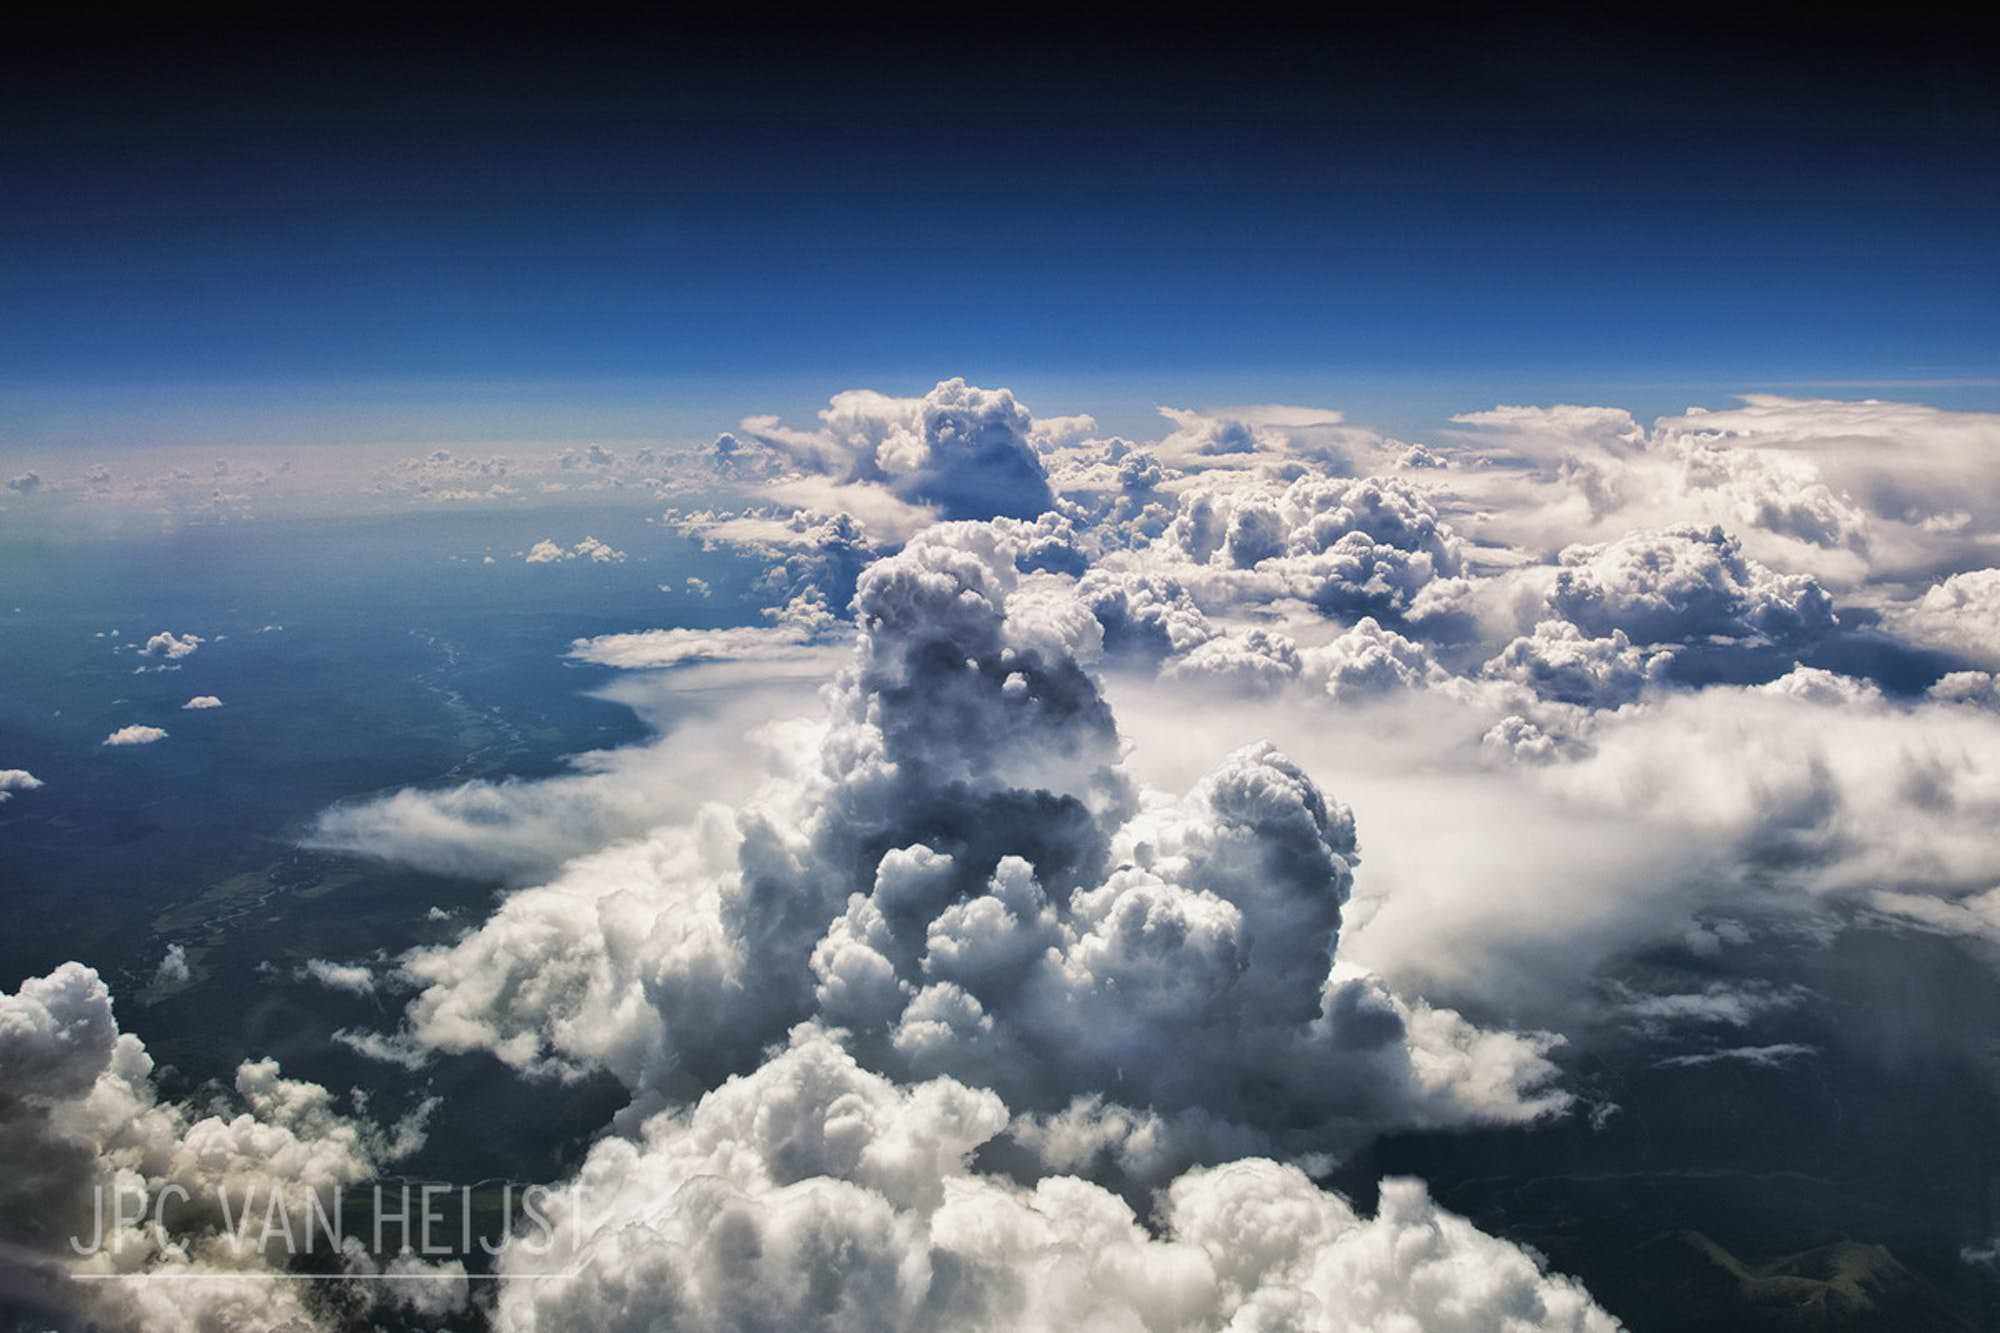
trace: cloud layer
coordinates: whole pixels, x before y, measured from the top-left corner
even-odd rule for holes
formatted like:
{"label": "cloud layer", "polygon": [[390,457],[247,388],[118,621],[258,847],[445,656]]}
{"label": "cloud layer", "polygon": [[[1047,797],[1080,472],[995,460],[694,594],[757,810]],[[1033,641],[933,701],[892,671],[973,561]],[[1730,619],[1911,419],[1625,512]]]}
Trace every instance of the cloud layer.
{"label": "cloud layer", "polygon": [[[1995,422],[1913,405],[1756,398],[1643,426],[1617,407],[1502,405],[1461,415],[1433,441],[1401,441],[1307,406],[1167,407],[1158,439],[1108,437],[1089,416],[1036,417],[1009,391],[951,379],[918,398],[842,392],[805,428],[754,415],[713,440],[670,528],[754,564],[762,615],[579,638],[569,660],[621,673],[608,691],[658,725],[653,744],[580,757],[558,778],[395,793],[326,811],[317,844],[511,883],[487,919],[393,960],[311,959],[312,981],[385,1003],[382,1030],[338,1033],[354,1052],[414,1070],[442,1054],[484,1053],[531,1079],[616,1078],[631,1101],[563,1185],[584,1249],[519,1264],[490,1311],[505,1330],[677,1327],[1597,1329],[1615,1326],[1580,1287],[1394,1179],[1370,1218],[1314,1180],[1385,1132],[1542,1124],[1588,1103],[1565,1067],[1563,1030],[1587,1018],[1651,1043],[1678,1024],[1727,1032],[1731,1045],[1654,1060],[1661,1077],[1718,1063],[1772,1069],[1819,1053],[1760,1031],[1801,995],[1726,967],[1751,942],[1893,926],[2000,940],[2000,691],[1999,493],[1965,454]],[[1648,991],[1602,974],[1647,952],[1702,959],[1725,974],[1708,987]],[[66,972],[23,989],[21,1032],[56,1032],[28,1004],[98,1013],[89,982]],[[315,1136],[380,1161],[381,1133],[316,1105]],[[590,537],[522,552],[528,564],[626,559]],[[560,472],[612,478],[635,462],[603,446],[566,455]],[[70,1098],[58,1041],[42,1037],[35,1085]],[[162,633],[146,651],[179,659],[202,641]],[[436,457],[411,476],[467,471]],[[106,745],[164,736],[134,725]]]}

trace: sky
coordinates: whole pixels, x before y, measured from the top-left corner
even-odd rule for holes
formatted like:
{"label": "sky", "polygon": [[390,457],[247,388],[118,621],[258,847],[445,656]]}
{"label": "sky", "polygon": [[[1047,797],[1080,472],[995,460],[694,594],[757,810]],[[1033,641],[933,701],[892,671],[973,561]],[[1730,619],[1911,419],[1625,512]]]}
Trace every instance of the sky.
{"label": "sky", "polygon": [[[82,29],[19,20],[0,53],[0,663],[0,1328],[393,1330],[1361,1330],[1713,1333],[1812,1312],[1832,1328],[1974,1327],[2000,1309],[2000,843],[2000,343],[1994,330],[2000,95],[1972,36],[1918,14],[1514,15],[1447,6],[1297,29],[1257,16],[934,14],[885,32],[854,16],[469,26],[451,16],[207,19]],[[457,1180],[543,1193],[554,1246],[408,1253],[362,1240],[306,1259],[270,1224],[246,1251],[235,1218],[291,1219],[373,1181]],[[173,1219],[101,1210],[117,1187],[185,1205]],[[72,1239],[94,1214],[111,1250]]]}
{"label": "sky", "polygon": [[[359,417],[384,391],[477,412],[484,385],[516,385],[580,408],[604,382],[642,382],[676,405],[743,381],[781,405],[867,382],[916,393],[950,372],[1019,384],[1087,381],[1099,403],[1206,377],[1218,402],[1343,397],[1471,410],[1504,386],[1578,400],[1592,387],[1635,386],[1659,409],[1780,382],[1931,383],[1982,406],[1995,397],[1994,153],[2000,117],[1972,46],[1916,17],[1856,25],[1685,15],[1622,22],[1578,13],[1535,24],[1447,8],[1437,20],[1358,20],[1310,32],[1191,18],[1132,25],[1072,18],[1047,34],[1018,19],[915,34],[782,25],[753,39],[696,21],[671,33],[582,24],[499,38],[436,22],[383,31],[294,19],[81,32],[25,24],[8,60],[15,130],[0,151],[10,205],[0,223],[0,390],[21,443],[128,440],[191,412],[211,435],[254,432],[260,394],[321,399],[290,416],[289,433],[369,433]],[[553,432],[552,420],[517,410],[519,429]]]}

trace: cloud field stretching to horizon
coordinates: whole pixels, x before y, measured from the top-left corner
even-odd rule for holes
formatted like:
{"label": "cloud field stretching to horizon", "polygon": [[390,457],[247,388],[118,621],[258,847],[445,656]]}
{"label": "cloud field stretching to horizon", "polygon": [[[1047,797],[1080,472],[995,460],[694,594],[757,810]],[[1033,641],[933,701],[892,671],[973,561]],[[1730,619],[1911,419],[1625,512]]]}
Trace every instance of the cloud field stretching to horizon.
{"label": "cloud field stretching to horizon", "polygon": [[1535,13],[1458,5],[1321,20],[1249,15],[931,14],[889,30],[865,17],[335,15],[9,16],[0,175],[0,780],[0,1333],[1556,1333],[1963,1333],[2000,1327],[2000,256],[2000,92],[1965,15],[1792,10]]}

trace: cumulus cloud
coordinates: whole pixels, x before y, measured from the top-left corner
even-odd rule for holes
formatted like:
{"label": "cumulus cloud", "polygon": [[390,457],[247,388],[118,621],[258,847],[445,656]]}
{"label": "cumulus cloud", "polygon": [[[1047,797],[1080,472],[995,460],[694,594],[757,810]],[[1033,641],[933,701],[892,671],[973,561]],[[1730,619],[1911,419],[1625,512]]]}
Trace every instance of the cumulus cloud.
{"label": "cumulus cloud", "polygon": [[35,790],[47,785],[28,771],[23,769],[0,769],[0,804],[11,799],[15,793]]}
{"label": "cumulus cloud", "polygon": [[177,942],[169,945],[155,971],[155,983],[163,985],[175,985],[185,983],[191,979],[191,969],[187,959],[185,947]]}
{"label": "cumulus cloud", "polygon": [[1647,685],[1660,681],[1672,659],[1671,651],[1648,651],[1634,647],[1623,629],[1614,629],[1604,638],[1590,638],[1569,620],[1538,623],[1532,635],[1518,637],[1482,667],[1484,677],[1511,681],[1546,699],[1598,708],[1613,708],[1635,699]]}
{"label": "cumulus cloud", "polygon": [[1755,636],[1778,642],[1809,642],[1837,624],[1830,595],[1808,575],[1782,575],[1743,555],[1740,542],[1721,529],[1686,526],[1629,535],[1608,543],[1576,545],[1565,549],[1546,599],[1551,610],[1593,636],[1622,632],[1641,644],[1685,642],[1702,638],[1734,639]]}
{"label": "cumulus cloud", "polygon": [[181,706],[183,711],[198,711],[214,709],[223,707],[223,702],[215,695],[198,695],[191,698]]}
{"label": "cumulus cloud", "polygon": [[151,744],[166,738],[169,732],[157,727],[141,724],[132,724],[116,730],[109,734],[100,744],[106,746],[123,747]]}
{"label": "cumulus cloud", "polygon": [[501,1283],[495,1323],[511,1333],[654,1326],[663,1322],[690,1329],[844,1326],[895,1330],[1286,1327],[1330,1333],[1382,1328],[1608,1330],[1617,1326],[1573,1281],[1547,1272],[1536,1257],[1437,1207],[1418,1181],[1385,1181],[1377,1214],[1367,1218],[1293,1167],[1254,1158],[1181,1175],[1163,1192],[1154,1229],[1118,1196],[1070,1175],[1049,1176],[1031,1187],[969,1167],[973,1152],[1006,1132],[1009,1110],[995,1094],[944,1077],[902,1087],[864,1068],[826,1036],[806,1035],[750,1075],[727,1082],[686,1111],[656,1115],[635,1138],[602,1141],[584,1163],[555,1210],[589,1228],[579,1247],[542,1258],[510,1253],[503,1272],[545,1280]]}
{"label": "cumulus cloud", "polygon": [[1252,472],[1310,467],[1323,473],[1352,474],[1383,470],[1418,450],[1417,467],[1433,466],[1438,461],[1420,448],[1348,422],[1341,411],[1300,405],[1257,404],[1201,411],[1162,406],[1158,410],[1173,428],[1150,451],[1170,467],[1187,472]]}
{"label": "cumulus cloud", "polygon": [[1988,929],[1973,899],[2000,881],[1989,825],[2000,815],[2000,715],[1947,698],[1891,699],[1871,683],[1810,667],[1759,686],[1655,687],[1614,709],[1548,702],[1503,681],[1386,693],[1344,708],[1340,727],[1298,726],[1298,698],[1189,701],[1175,681],[1125,674],[1111,677],[1120,719],[1134,739],[1132,765],[1149,784],[1191,780],[1215,748],[1277,732],[1300,764],[1351,801],[1369,853],[1342,931],[1341,954],[1384,975],[1395,990],[1502,1006],[1560,1025],[1590,1008],[1589,980],[1599,966],[1636,948],[1696,940],[1704,920],[1750,914],[1836,923],[1860,908],[1983,939]]}
{"label": "cumulus cloud", "polygon": [[190,634],[178,636],[169,631],[161,631],[147,639],[141,650],[144,655],[161,657],[168,660],[179,660],[193,654],[205,640],[201,636]]}
{"label": "cumulus cloud", "polygon": [[[1335,959],[1359,853],[1352,816],[1268,744],[1232,754],[1182,798],[1136,790],[1120,765],[1121,739],[1090,667],[1104,655],[1104,629],[1065,575],[1043,571],[1045,528],[1004,520],[940,525],[863,573],[854,605],[857,639],[820,720],[794,727],[767,783],[735,809],[710,804],[691,821],[571,864],[554,882],[512,895],[486,924],[452,944],[409,954],[400,970],[417,992],[402,1039],[445,1051],[486,1050],[524,1070],[562,1075],[607,1067],[644,1098],[697,1090],[756,1067],[762,1050],[801,1022],[836,1031],[866,1066],[898,1081],[950,1076],[994,1090],[1027,1115],[1074,1115],[1077,1099],[1115,1090],[1115,1108],[1163,1118],[1162,1148],[1143,1163],[1157,1175],[1254,1147],[1289,1154],[1338,1150],[1385,1126],[1520,1122],[1563,1109],[1546,1034],[1487,1030]],[[1166,1067],[1146,1054],[1171,1041],[1191,1055]]]}
{"label": "cumulus cloud", "polygon": [[[877,518],[864,518],[844,507],[853,496],[820,497],[836,507],[829,510],[810,505],[789,509],[773,506],[754,507],[741,511],[667,511],[664,517],[684,535],[700,541],[706,549],[731,549],[767,563],[760,586],[780,596],[788,597],[814,591],[832,605],[843,606],[850,600],[861,569],[894,547],[879,536],[885,531],[905,536],[929,524],[933,516],[921,510],[904,531],[903,521],[894,515],[886,525]],[[869,510],[866,504],[850,508]]]}
{"label": "cumulus cloud", "polygon": [[1270,694],[1279,691],[1299,676],[1302,661],[1295,641],[1282,633],[1255,628],[1243,632],[1218,635],[1201,643],[1190,652],[1168,664],[1163,674],[1170,679],[1210,683],[1237,693]]}
{"label": "cumulus cloud", "polygon": [[2000,488],[1983,456],[2000,421],[1993,413],[1949,411],[1911,402],[1793,399],[1772,395],[1748,395],[1734,408],[1691,412],[1658,423],[1661,436],[1724,451],[1751,450],[1804,463],[1833,492],[1881,523],[1894,524],[1909,540],[1934,554],[1981,533],[1993,532],[2000,517]]}
{"label": "cumulus cloud", "polygon": [[552,564],[575,560],[582,560],[599,564],[624,562],[627,554],[592,536],[585,536],[572,547],[564,548],[551,539],[544,539],[535,543],[524,556],[525,563],[533,565]]}
{"label": "cumulus cloud", "polygon": [[1965,704],[1990,708],[2000,708],[2000,675],[1979,671],[1948,672],[1928,689],[1929,697],[1941,702]]}
{"label": "cumulus cloud", "polygon": [[2000,530],[2000,491],[1981,459],[1996,424],[1994,414],[1949,411],[1912,403],[1816,400],[1750,394],[1728,409],[1693,408],[1644,428],[1621,409],[1578,405],[1506,406],[1453,418],[1461,430],[1442,443],[1447,457],[1467,463],[1457,478],[1480,534],[1531,548],[1578,540],[1604,540],[1634,528],[1719,524],[1740,535],[1752,554],[1846,588],[1881,578],[1906,578],[1973,558]]}
{"label": "cumulus cloud", "polygon": [[[1774,920],[1813,940],[1853,923],[1999,939],[2000,730],[1984,624],[1990,486],[1950,509],[1946,448],[1981,423],[1892,407],[1766,400],[1643,426],[1618,408],[1505,406],[1463,416],[1435,443],[1397,441],[1315,408],[1168,409],[1164,438],[1131,442],[1082,417],[1036,419],[1010,392],[948,379],[920,398],[840,393],[808,429],[747,417],[703,456],[728,499],[664,519],[691,540],[756,561],[767,624],[641,629],[576,641],[572,660],[624,669],[606,693],[641,707],[659,740],[578,760],[559,778],[397,793],[326,812],[316,843],[515,883],[484,922],[355,977],[411,1001],[385,1031],[337,1034],[354,1052],[414,1070],[439,1053],[484,1052],[532,1078],[616,1077],[632,1101],[565,1188],[588,1242],[496,1295],[501,1328],[808,1325],[818,1316],[882,1327],[1497,1327],[1608,1327],[1582,1290],[1436,1207],[1416,1182],[1389,1182],[1373,1219],[1314,1185],[1311,1174],[1386,1130],[1528,1123],[1569,1109],[1555,1033],[1582,1013],[1658,1050],[1663,1068],[1782,1066],[1812,1049],[1754,1041],[1758,1022],[1812,1000],[1799,989],[1741,977],[1642,992],[1605,983],[1608,961],[1675,948],[1719,971]],[[1931,681],[1891,636],[1978,666]],[[1883,460],[1908,444],[1923,474],[1899,489]],[[1853,674],[1868,654],[1901,653],[1877,681]],[[528,560],[600,559],[548,540]],[[574,474],[624,466],[575,454]]]}
{"label": "cumulus cloud", "polygon": [[1914,642],[1943,651],[1985,668],[2000,666],[2000,568],[1986,568],[1954,574],[1937,583],[1912,603],[1891,609],[1886,618],[1891,629]]}
{"label": "cumulus cloud", "polygon": [[1395,477],[1373,477],[1350,481],[1309,473],[1287,483],[1266,479],[1228,485],[1196,485],[1181,492],[1175,517],[1158,538],[1109,566],[1125,565],[1180,578],[1199,603],[1216,609],[1293,598],[1329,615],[1347,618],[1404,616],[1416,610],[1419,596],[1433,581],[1460,573],[1464,547],[1421,488]]}
{"label": "cumulus cloud", "polygon": [[1052,493],[1033,441],[1033,416],[1006,389],[987,390],[953,379],[940,382],[923,398],[895,398],[865,390],[843,391],[820,414],[821,428],[809,432],[784,427],[774,418],[751,418],[717,441],[711,454],[727,473],[762,472],[776,480],[788,473],[826,476],[841,484],[879,488],[903,504],[924,507],[947,519],[1012,517],[1033,518],[1051,507]]}
{"label": "cumulus cloud", "polygon": [[1308,650],[1301,659],[1304,676],[1323,687],[1324,693],[1336,701],[1349,703],[1408,690],[1419,690],[1442,684],[1449,676],[1426,646],[1379,625],[1372,617],[1364,617],[1351,628],[1324,645]]}
{"label": "cumulus cloud", "polygon": [[[283,1078],[275,1061],[245,1061],[235,1072],[234,1096],[205,1111],[161,1098],[152,1079],[154,1064],[139,1037],[119,1031],[107,986],[95,971],[73,961],[0,996],[0,1070],[6,1074],[0,1119],[0,1266],[13,1290],[31,1290],[101,1327],[193,1332],[216,1327],[316,1327],[301,1284],[258,1280],[286,1257],[260,1248],[261,1232],[252,1227],[246,1247],[218,1210],[226,1197],[237,1218],[280,1216],[299,1235],[313,1206],[324,1210],[329,1191],[369,1178],[383,1165],[420,1147],[423,1109],[392,1130],[342,1112],[324,1087]],[[80,1258],[67,1239],[95,1235],[96,1197],[116,1187],[157,1197],[175,1187],[182,1206],[131,1221],[106,1212],[102,1246]],[[126,1280],[77,1282],[68,1278],[113,1274]]]}

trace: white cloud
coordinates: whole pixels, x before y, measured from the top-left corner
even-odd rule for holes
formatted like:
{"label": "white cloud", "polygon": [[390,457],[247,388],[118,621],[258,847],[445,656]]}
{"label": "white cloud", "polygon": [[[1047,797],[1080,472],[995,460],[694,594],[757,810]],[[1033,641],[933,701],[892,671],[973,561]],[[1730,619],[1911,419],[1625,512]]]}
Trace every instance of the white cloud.
{"label": "white cloud", "polygon": [[1722,1063],[1735,1063],[1763,1069],[1777,1068],[1818,1054],[1818,1047],[1796,1043],[1777,1043],[1773,1044],[1733,1047],[1662,1058],[1655,1063],[1661,1068],[1693,1068]]}
{"label": "white cloud", "polygon": [[171,985],[186,983],[192,977],[184,946],[177,942],[169,945],[156,970],[155,978],[156,984]]}
{"label": "white cloud", "polygon": [[839,393],[820,414],[821,429],[809,432],[785,428],[774,418],[752,418],[718,441],[713,455],[726,470],[743,470],[751,453],[762,453],[764,470],[826,476],[841,484],[878,487],[903,504],[932,509],[946,519],[1010,516],[1034,518],[1048,508],[1051,495],[1040,458],[1030,438],[1034,419],[1007,389],[985,390],[954,379],[940,382],[922,398],[894,398],[862,389]]}
{"label": "white cloud", "polygon": [[1366,1218],[1295,1168],[1256,1158],[1179,1176],[1163,1194],[1155,1232],[1118,1197],[1072,1176],[1052,1176],[1031,1187],[969,1168],[972,1152],[1007,1129],[1007,1109],[994,1094],[941,1078],[903,1088],[869,1072],[825,1037],[806,1036],[757,1070],[706,1095],[691,1111],[655,1116],[637,1139],[600,1142],[553,1211],[559,1222],[588,1227],[584,1248],[538,1259],[518,1251],[502,1260],[506,1276],[543,1278],[499,1284],[497,1324],[516,1333],[672,1324],[679,1328],[804,1327],[834,1309],[843,1325],[883,1330],[1282,1327],[1337,1333],[1388,1328],[1610,1331],[1616,1324],[1572,1281],[1547,1273],[1535,1257],[1436,1207],[1418,1181],[1385,1181],[1377,1214]]}
{"label": "white cloud", "polygon": [[366,966],[335,963],[325,959],[311,958],[300,968],[300,975],[328,988],[358,995],[369,995],[375,991],[375,976]]}
{"label": "white cloud", "polygon": [[1958,703],[2000,709],[2000,674],[1978,671],[1949,672],[1932,685],[1928,692],[1928,696],[1941,702]]}
{"label": "white cloud", "polygon": [[1511,681],[1546,699],[1601,708],[1612,707],[1635,700],[1645,688],[1661,679],[1672,659],[1671,651],[1648,651],[1634,647],[1623,629],[1613,629],[1606,638],[1590,638],[1569,621],[1542,621],[1530,636],[1518,637],[1482,667],[1483,676]]}
{"label": "white cloud", "polygon": [[595,564],[623,563],[627,554],[592,536],[586,536],[566,550],[551,539],[538,540],[524,556],[525,563],[533,565],[558,563],[571,560],[584,560]]}
{"label": "white cloud", "polygon": [[[642,1095],[751,1068],[764,1046],[804,1019],[838,1025],[867,1064],[900,1079],[947,1073],[993,1088],[1027,1112],[1048,1115],[1112,1086],[1181,1125],[1176,1149],[1150,1161],[1162,1172],[1252,1143],[1284,1152],[1337,1150],[1384,1126],[1515,1122],[1562,1110],[1546,1034],[1484,1030],[1455,1012],[1408,998],[1334,955],[1356,855],[1351,817],[1271,746],[1250,747],[1228,758],[1181,799],[1136,791],[1120,768],[1120,737],[1087,665],[1103,654],[1103,629],[1062,576],[1022,569],[1043,559],[1045,529],[1001,520],[941,526],[864,572],[854,608],[859,637],[821,717],[787,729],[763,784],[734,809],[711,803],[684,822],[570,863],[551,883],[512,895],[486,924],[451,945],[413,952],[401,967],[416,992],[405,1036],[440,1051],[487,1050],[522,1069],[567,1075],[604,1066]],[[1196,1032],[1187,1062],[1163,1068],[1143,1053]],[[348,829],[349,846],[382,845]],[[480,828],[488,846],[505,821]]]}
{"label": "white cloud", "polygon": [[190,634],[178,636],[168,631],[162,631],[150,637],[140,651],[147,656],[159,656],[169,660],[178,660],[193,654],[205,640],[201,636]]}
{"label": "white cloud", "polygon": [[101,744],[105,746],[131,746],[151,744],[167,737],[168,732],[163,729],[149,725],[133,724],[116,730],[109,734]]}
{"label": "white cloud", "polygon": [[[2000,714],[1985,670],[1954,673],[1914,700],[1918,660],[1872,626],[1986,666],[1983,595],[2000,494],[1949,456],[1991,423],[1900,406],[1763,400],[1643,426],[1621,409],[1573,405],[1468,412],[1435,445],[1402,442],[1315,408],[1170,409],[1163,440],[1107,438],[1088,417],[1036,419],[1008,392],[947,380],[919,399],[843,392],[807,430],[752,416],[705,453],[729,498],[663,518],[686,538],[758,561],[770,625],[642,630],[577,640],[573,659],[627,669],[606,693],[641,707],[660,739],[579,759],[559,778],[406,792],[326,812],[318,844],[517,883],[482,923],[359,978],[411,1001],[387,1031],[337,1034],[355,1052],[415,1070],[437,1053],[483,1052],[532,1077],[613,1075],[633,1100],[568,1185],[593,1231],[590,1263],[568,1277],[498,1291],[502,1328],[794,1325],[809,1293],[876,1327],[1498,1327],[1608,1327],[1582,1291],[1396,1181],[1368,1219],[1305,1175],[1388,1130],[1524,1123],[1571,1108],[1553,1029],[1604,1021],[1669,1067],[1778,1068],[1816,1053],[1759,1029],[1812,996],[1730,973],[1753,941],[1775,950],[1849,926],[2000,939]],[[1607,983],[1606,963],[1656,948],[1701,958],[1705,980],[1642,993]],[[1878,682],[1813,665],[1899,654]],[[531,563],[617,558],[547,540]],[[627,467],[572,453],[572,482]]]}
{"label": "white cloud", "polygon": [[807,590],[782,607],[765,611],[774,624],[716,629],[673,628],[607,635],[573,641],[568,655],[576,660],[629,670],[658,669],[707,662],[807,663],[824,660],[824,646],[836,638],[837,623],[817,590]]}
{"label": "white cloud", "polygon": [[411,1070],[421,1069],[429,1063],[432,1053],[406,1037],[385,1035],[378,1033],[344,1028],[334,1031],[333,1040],[365,1058]]}
{"label": "white cloud", "polygon": [[[1712,913],[1810,917],[1836,906],[1893,910],[1879,898],[1885,884],[1904,895],[1892,907],[1905,920],[1922,903],[1932,929],[1986,934],[1971,897],[2000,882],[2000,857],[1988,830],[2000,816],[2000,715],[1951,702],[1891,702],[1868,684],[1804,668],[1766,686],[1657,691],[1611,712],[1541,704],[1456,688],[1389,695],[1342,713],[1339,726],[1299,727],[1296,699],[1189,702],[1172,682],[1115,675],[1110,683],[1121,721],[1135,740],[1131,762],[1150,784],[1190,780],[1214,749],[1286,729],[1287,749],[1317,778],[1352,802],[1368,856],[1342,933],[1341,955],[1377,970],[1398,988],[1499,1005],[1555,1023],[1590,1005],[1586,983],[1600,964],[1636,947],[1684,939]],[[1482,749],[1507,765],[1497,771],[1479,762]]]}
{"label": "white cloud", "polygon": [[309,841],[312,845],[401,861],[442,873],[504,878],[520,882],[552,873],[569,860],[695,817],[705,803],[744,799],[764,780],[787,740],[772,724],[807,707],[842,649],[828,648],[819,657],[685,665],[670,673],[649,673],[620,680],[601,694],[633,707],[663,734],[649,744],[576,756],[571,762],[574,772],[538,782],[476,781],[434,791],[405,789],[381,798],[335,807],[320,815]]}
{"label": "white cloud", "polygon": [[[275,1061],[248,1061],[236,1068],[233,1093],[202,1109],[161,1099],[152,1079],[154,1062],[137,1036],[119,1031],[108,988],[95,971],[73,961],[0,996],[0,1064],[9,1074],[9,1125],[0,1145],[0,1265],[34,1267],[42,1297],[99,1326],[182,1333],[218,1327],[316,1327],[299,1283],[263,1281],[287,1256],[260,1250],[254,1228],[246,1250],[236,1254],[217,1207],[226,1195],[242,1215],[281,1215],[293,1235],[301,1234],[314,1199],[324,1209],[328,1192],[369,1178],[384,1164],[421,1147],[423,1107],[391,1130],[342,1112],[324,1087],[283,1078]],[[62,1238],[93,1236],[94,1199],[115,1185],[150,1194],[179,1186],[182,1207],[123,1224],[107,1211],[105,1244],[87,1257],[77,1257]],[[114,1274],[120,1281],[75,1282],[70,1277]]]}
{"label": "white cloud", "polygon": [[1551,610],[1595,636],[1621,631],[1642,644],[1687,642],[1695,639],[1760,637],[1778,641],[1809,641],[1837,624],[1830,597],[1811,577],[1781,574],[1743,556],[1740,543],[1719,528],[1689,527],[1633,533],[1612,542],[1566,547],[1546,599]]}
{"label": "white cloud", "polygon": [[182,707],[183,711],[197,711],[221,708],[223,704],[219,697],[212,695],[198,695],[189,699]]}
{"label": "white cloud", "polygon": [[1883,578],[1906,578],[1969,561],[2000,532],[2000,487],[1981,460],[1999,419],[1990,413],[1952,412],[1912,403],[1812,400],[1753,395],[1722,411],[1694,408],[1644,429],[1621,409],[1564,405],[1549,408],[1509,406],[1454,417],[1466,429],[1446,444],[1447,456],[1462,463],[1456,479],[1480,535],[1535,548],[1612,538],[1634,528],[1719,524],[1740,535],[1751,555],[1844,588]]}
{"label": "white cloud", "polygon": [[1448,676],[1427,647],[1381,626],[1371,617],[1363,617],[1353,627],[1324,645],[1307,650],[1302,659],[1303,675],[1322,686],[1324,693],[1335,701],[1349,703],[1407,690],[1420,690],[1441,684]]}
{"label": "white cloud", "polygon": [[25,769],[0,769],[0,804],[11,799],[15,793],[39,789],[46,784]]}
{"label": "white cloud", "polygon": [[1912,603],[1891,609],[1886,618],[1889,628],[1914,642],[1948,652],[1980,667],[2000,667],[2000,568],[1987,568],[1954,574],[1937,583]]}

